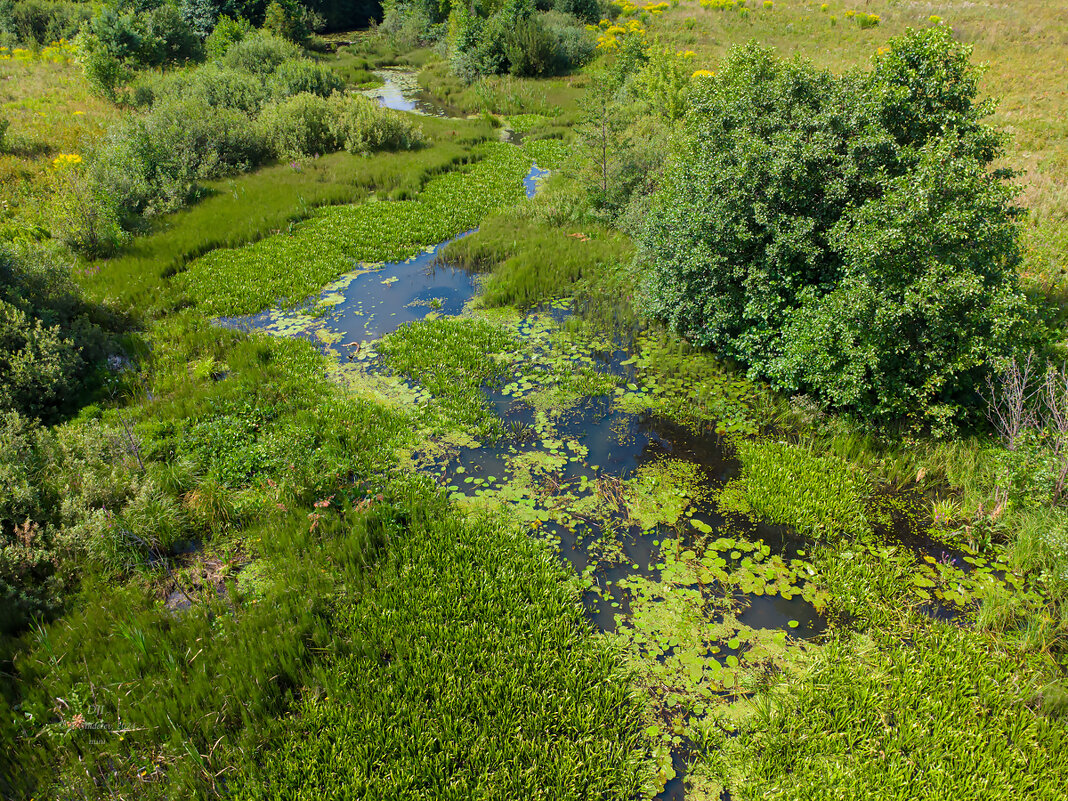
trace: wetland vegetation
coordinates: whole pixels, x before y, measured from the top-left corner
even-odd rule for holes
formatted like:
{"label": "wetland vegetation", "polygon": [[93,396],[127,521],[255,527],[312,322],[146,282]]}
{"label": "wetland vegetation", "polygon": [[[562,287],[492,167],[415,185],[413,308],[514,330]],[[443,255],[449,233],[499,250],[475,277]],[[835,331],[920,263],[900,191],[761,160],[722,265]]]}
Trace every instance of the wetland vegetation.
{"label": "wetland vegetation", "polygon": [[1059,799],[1068,783],[1068,380],[1064,371],[1068,31],[1051,4],[836,2],[517,0],[468,4],[315,0],[159,3],[0,0],[0,795],[7,798]]}

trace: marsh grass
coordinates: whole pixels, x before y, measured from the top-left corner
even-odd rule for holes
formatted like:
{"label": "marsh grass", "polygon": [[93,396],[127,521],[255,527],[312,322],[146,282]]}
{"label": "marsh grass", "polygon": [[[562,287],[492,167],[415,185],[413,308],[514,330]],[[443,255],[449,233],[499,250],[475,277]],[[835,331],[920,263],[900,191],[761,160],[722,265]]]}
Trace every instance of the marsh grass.
{"label": "marsh grass", "polygon": [[1062,721],[1035,710],[1050,665],[1041,654],[1025,654],[1000,648],[993,638],[975,631],[914,620],[904,629],[865,635],[840,634],[803,672],[781,677],[765,700],[756,704],[739,737],[725,745],[747,770],[745,784],[750,791],[801,799],[861,799],[1011,798],[1056,799],[1068,778],[1068,743]]}
{"label": "marsh grass", "polygon": [[351,645],[331,660],[321,686],[303,697],[278,747],[271,749],[232,786],[238,799],[432,796],[436,798],[539,799],[632,799],[639,786],[637,706],[612,654],[588,634],[573,585],[554,558],[526,535],[509,533],[498,520],[483,517],[464,524],[441,504],[415,494],[405,505],[404,530],[391,532],[388,554],[376,569],[374,588],[340,604],[336,623],[351,634]]}
{"label": "marsh grass", "polygon": [[609,264],[627,261],[634,251],[626,236],[599,226],[554,226],[523,218],[523,210],[487,218],[474,235],[450,243],[441,251],[441,261],[471,270],[491,273],[482,293],[482,303],[488,307],[513,306],[525,310],[564,296],[573,296],[582,280],[591,281],[605,273]]}
{"label": "marsh grass", "polygon": [[720,508],[791,526],[802,533],[820,540],[866,535],[872,531],[864,503],[870,492],[865,476],[837,457],[819,454],[802,445],[764,440],[745,440],[737,443],[737,455],[742,465],[741,474],[722,489],[719,496]]}
{"label": "marsh grass", "polygon": [[452,73],[445,62],[428,63],[419,73],[418,80],[424,89],[450,106],[468,114],[484,112],[502,115],[535,114],[549,118],[558,124],[566,124],[577,119],[579,99],[583,93],[588,78],[581,74],[543,80],[505,76],[484,77],[471,84],[466,84]]}
{"label": "marsh grass", "polygon": [[428,180],[477,158],[471,147],[490,138],[490,128],[478,122],[429,120],[421,122],[432,144],[420,150],[361,157],[339,152],[314,159],[266,167],[248,174],[207,184],[205,197],[195,205],[156,221],[148,235],[133,239],[124,252],[108,261],[87,265],[83,282],[89,292],[144,310],[148,316],[174,309],[185,301],[172,282],[160,281],[184,269],[188,262],[217,249],[234,249],[286,230],[313,215],[320,208],[357,202],[373,195],[397,200],[416,196]]}
{"label": "marsh grass", "polygon": [[487,143],[471,155],[474,165],[432,178],[414,200],[366,203],[320,210],[299,226],[238,249],[213,251],[191,263],[178,280],[203,312],[211,314],[254,313],[277,303],[292,305],[308,297],[334,278],[367,264],[407,259],[432,246],[475,228],[484,216],[523,197],[522,180],[531,167],[531,157],[520,148],[502,143]]}
{"label": "marsh grass", "polygon": [[396,373],[418,382],[437,398],[440,405],[429,422],[437,428],[459,426],[481,439],[497,439],[504,431],[499,419],[490,409],[481,387],[501,382],[508,371],[520,342],[493,324],[482,320],[440,318],[410,324],[385,337],[377,347],[386,365]]}

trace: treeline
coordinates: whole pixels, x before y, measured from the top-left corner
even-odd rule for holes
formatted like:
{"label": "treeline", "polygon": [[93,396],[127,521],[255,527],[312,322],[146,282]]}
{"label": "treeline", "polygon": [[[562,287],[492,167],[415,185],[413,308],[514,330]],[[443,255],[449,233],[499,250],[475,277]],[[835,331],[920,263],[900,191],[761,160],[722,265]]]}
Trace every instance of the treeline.
{"label": "treeline", "polygon": [[135,35],[123,43],[136,47],[164,40],[187,42],[193,49],[182,54],[186,57],[196,56],[196,41],[202,42],[214,29],[220,18],[242,19],[257,27],[263,26],[271,16],[300,21],[305,34],[362,28],[381,18],[382,10],[378,0],[168,0],[114,0],[101,4],[71,0],[0,0],[0,43],[39,47],[65,39],[73,39],[93,17],[111,20],[119,19],[126,31]]}

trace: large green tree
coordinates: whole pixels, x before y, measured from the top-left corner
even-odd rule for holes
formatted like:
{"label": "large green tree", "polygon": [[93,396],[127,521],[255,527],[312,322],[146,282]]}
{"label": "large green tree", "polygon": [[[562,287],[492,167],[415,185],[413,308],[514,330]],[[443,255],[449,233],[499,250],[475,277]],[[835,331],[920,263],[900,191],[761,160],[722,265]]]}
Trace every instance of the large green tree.
{"label": "large green tree", "polygon": [[974,386],[990,363],[1030,334],[1026,304],[1018,286],[1019,244],[1012,197],[1003,174],[989,168],[1000,149],[1001,137],[982,121],[990,106],[977,101],[978,69],[969,62],[970,50],[940,28],[894,38],[868,72],[834,76],[801,60],[783,61],[754,43],[731,51],[719,76],[699,79],[680,152],[654,197],[641,241],[649,267],[648,298],[652,311],[696,343],[743,362],[754,376],[768,378],[781,390],[814,394],[831,406],[853,410],[884,424],[909,417],[937,427],[951,424],[974,398]]}

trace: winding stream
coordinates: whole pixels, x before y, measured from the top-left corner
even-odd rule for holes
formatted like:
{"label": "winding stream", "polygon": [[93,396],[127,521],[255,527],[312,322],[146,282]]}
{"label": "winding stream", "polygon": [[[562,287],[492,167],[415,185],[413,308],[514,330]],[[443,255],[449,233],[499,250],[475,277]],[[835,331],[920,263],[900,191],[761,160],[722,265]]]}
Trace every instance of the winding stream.
{"label": "winding stream", "polygon": [[[662,390],[643,369],[635,351],[616,342],[572,339],[563,331],[571,311],[566,304],[553,304],[520,318],[511,331],[522,345],[512,379],[482,390],[504,433],[493,442],[432,437],[411,454],[411,465],[434,479],[462,508],[504,508],[513,521],[547,543],[581,580],[587,617],[600,632],[615,638],[637,681],[648,693],[656,722],[646,731],[659,743],[659,799],[684,799],[684,779],[692,732],[713,721],[712,706],[744,698],[741,679],[781,669],[827,630],[826,598],[805,555],[808,544],[785,529],[720,513],[713,492],[737,474],[739,468],[717,433],[680,425],[642,403]],[[464,318],[480,284],[473,274],[441,264],[442,242],[405,261],[363,266],[337,280],[298,310],[277,309],[221,322],[232,327],[307,338],[337,361],[339,373],[362,381],[371,377],[403,387],[415,406],[431,402],[424,389],[391,375],[374,350],[376,341],[405,325],[432,317]],[[383,106],[422,113],[445,113],[414,94],[409,73],[382,70],[385,85],[375,91]],[[577,375],[593,376],[599,389],[567,396],[560,388]],[[527,197],[533,197],[544,171],[533,165],[524,180]],[[930,615],[952,620],[948,607],[933,606]]]}

